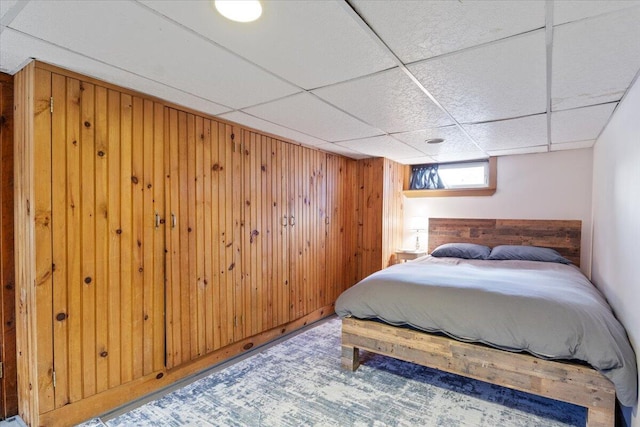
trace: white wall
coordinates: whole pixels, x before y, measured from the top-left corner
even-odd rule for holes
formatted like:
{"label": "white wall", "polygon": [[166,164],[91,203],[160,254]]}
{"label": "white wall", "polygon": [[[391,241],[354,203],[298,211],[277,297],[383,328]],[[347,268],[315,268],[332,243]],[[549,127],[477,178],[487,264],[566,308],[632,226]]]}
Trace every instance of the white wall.
{"label": "white wall", "polygon": [[[625,327],[635,352],[640,367],[640,287],[640,79],[638,79],[617,108],[610,122],[594,146],[593,163],[593,247],[592,280],[604,293],[618,318]],[[634,409],[625,410],[625,419],[634,427],[640,427],[637,403]]]}
{"label": "white wall", "polygon": [[[499,157],[497,166],[498,172],[497,192],[491,197],[469,197],[405,198],[405,225],[412,216],[463,218],[532,219],[575,219],[582,220],[582,241],[581,268],[588,275],[590,269],[591,251],[591,221],[592,149],[583,149],[536,154]],[[404,248],[411,248],[415,247],[415,233],[405,229]],[[427,235],[420,234],[421,246],[427,248]]]}

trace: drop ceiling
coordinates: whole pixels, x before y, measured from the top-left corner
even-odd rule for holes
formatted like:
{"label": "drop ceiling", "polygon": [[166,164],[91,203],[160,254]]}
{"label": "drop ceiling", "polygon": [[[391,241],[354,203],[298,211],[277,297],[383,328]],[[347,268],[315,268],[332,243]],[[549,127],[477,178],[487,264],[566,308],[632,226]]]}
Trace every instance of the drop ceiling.
{"label": "drop ceiling", "polygon": [[[0,71],[14,74],[33,58],[114,83],[306,145],[356,158],[383,156],[405,164],[477,159],[493,155],[508,155],[592,147],[622,97],[640,72],[640,0],[606,1],[508,1],[381,1],[263,1],[263,15],[257,22],[245,24],[231,22],[218,15],[210,1],[125,0],[121,1],[27,1],[1,0],[0,5]],[[425,144],[429,138],[445,138],[443,145]]]}

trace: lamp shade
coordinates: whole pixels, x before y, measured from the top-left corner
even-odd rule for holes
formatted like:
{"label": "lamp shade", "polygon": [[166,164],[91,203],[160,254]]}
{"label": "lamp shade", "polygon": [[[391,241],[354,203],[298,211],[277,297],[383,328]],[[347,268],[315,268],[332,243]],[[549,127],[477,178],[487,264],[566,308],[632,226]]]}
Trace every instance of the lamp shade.
{"label": "lamp shade", "polygon": [[428,224],[428,218],[424,217],[421,217],[415,216],[413,217],[409,217],[407,221],[407,229],[414,231],[420,231],[427,230]]}

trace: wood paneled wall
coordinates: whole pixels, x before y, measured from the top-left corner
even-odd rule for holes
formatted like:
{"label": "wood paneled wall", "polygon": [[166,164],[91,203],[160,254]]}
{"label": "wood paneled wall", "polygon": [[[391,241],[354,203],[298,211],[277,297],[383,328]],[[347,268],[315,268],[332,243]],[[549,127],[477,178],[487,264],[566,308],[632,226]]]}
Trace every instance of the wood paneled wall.
{"label": "wood paneled wall", "polygon": [[[65,425],[75,423],[149,392],[329,314],[338,295],[357,280],[357,162],[290,143],[205,116],[124,89],[40,63],[31,63],[16,76],[16,198],[17,282],[20,290],[18,328],[20,413],[33,424]],[[388,215],[396,215],[396,210],[385,208]]]}
{"label": "wood paneled wall", "polygon": [[[163,281],[164,241],[163,231],[155,227],[155,213],[164,210],[164,146],[163,106],[152,101],[44,70],[36,69],[36,105],[43,105],[42,113],[38,115],[35,162],[36,188],[36,266],[38,285],[38,352],[40,379],[40,412],[46,412],[83,399],[162,369],[164,365],[164,285]],[[52,96],[56,107],[49,111],[49,100]]]}
{"label": "wood paneled wall", "polygon": [[14,231],[13,172],[13,129],[14,125],[13,114],[13,77],[0,73],[0,223],[0,320],[2,327],[0,331],[0,359],[3,368],[2,377],[0,381],[0,419],[9,417],[18,414],[16,363],[15,289]]}
{"label": "wood paneled wall", "polygon": [[358,274],[359,280],[373,273],[394,263],[394,253],[401,247],[403,228],[403,203],[402,188],[404,180],[405,166],[384,158],[358,160],[358,219],[359,223],[358,252]]}
{"label": "wood paneled wall", "polygon": [[358,245],[358,219],[356,215],[357,209],[357,161],[334,155],[327,155],[327,211],[328,219],[326,243],[327,249],[327,293],[329,301],[333,301],[345,290],[358,281],[357,249]]}

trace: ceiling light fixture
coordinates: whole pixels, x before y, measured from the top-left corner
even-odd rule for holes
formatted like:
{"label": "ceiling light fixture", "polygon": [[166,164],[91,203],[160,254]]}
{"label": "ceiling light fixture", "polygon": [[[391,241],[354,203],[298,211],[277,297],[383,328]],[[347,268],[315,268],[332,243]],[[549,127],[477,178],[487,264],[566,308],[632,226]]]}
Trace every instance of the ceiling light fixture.
{"label": "ceiling light fixture", "polygon": [[424,141],[428,144],[439,144],[444,142],[444,139],[442,138],[431,138]]}
{"label": "ceiling light fixture", "polygon": [[249,22],[257,20],[262,15],[262,7],[259,0],[215,0],[214,3],[216,9],[220,14],[228,19],[238,22]]}

